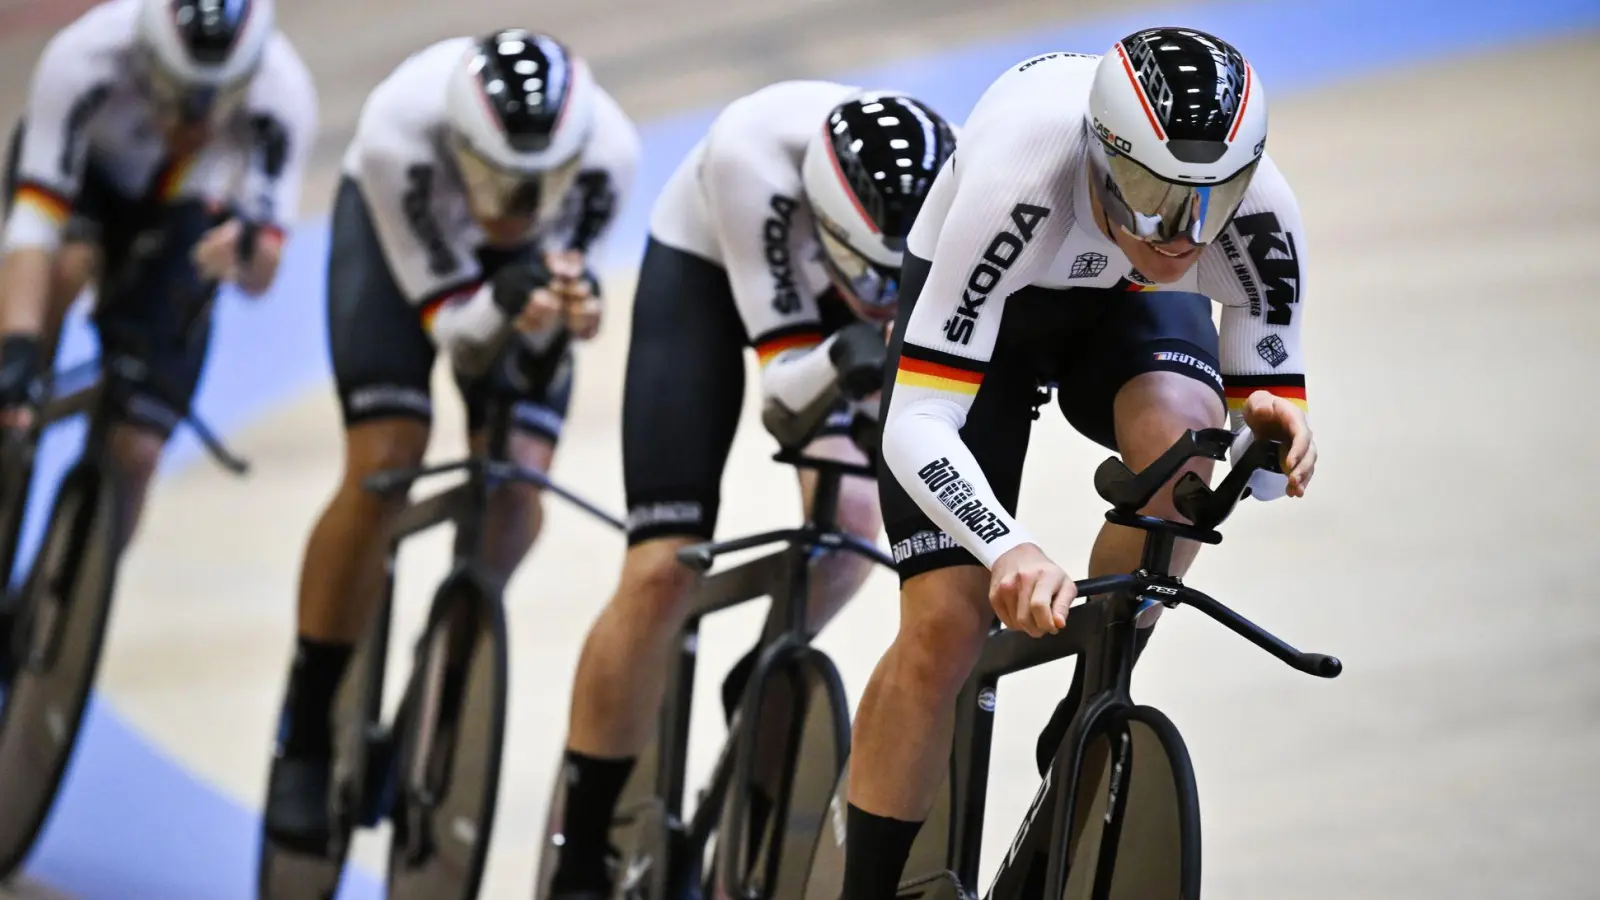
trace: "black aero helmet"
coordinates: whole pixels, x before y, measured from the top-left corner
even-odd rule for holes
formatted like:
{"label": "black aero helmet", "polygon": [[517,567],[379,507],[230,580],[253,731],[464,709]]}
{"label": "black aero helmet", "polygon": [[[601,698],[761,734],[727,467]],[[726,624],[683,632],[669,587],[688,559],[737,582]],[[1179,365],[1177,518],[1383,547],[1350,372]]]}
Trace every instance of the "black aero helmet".
{"label": "black aero helmet", "polygon": [[595,89],[585,64],[552,36],[520,29],[503,29],[473,41],[452,71],[446,93],[450,143],[462,170],[474,211],[484,216],[549,214],[556,210],[575,176],[593,122]]}
{"label": "black aero helmet", "polygon": [[807,145],[802,168],[803,188],[817,226],[824,262],[833,278],[868,306],[892,306],[898,297],[898,278],[907,235],[936,177],[955,147],[955,132],[946,120],[922,102],[896,92],[875,91],[858,94],[833,108]]}

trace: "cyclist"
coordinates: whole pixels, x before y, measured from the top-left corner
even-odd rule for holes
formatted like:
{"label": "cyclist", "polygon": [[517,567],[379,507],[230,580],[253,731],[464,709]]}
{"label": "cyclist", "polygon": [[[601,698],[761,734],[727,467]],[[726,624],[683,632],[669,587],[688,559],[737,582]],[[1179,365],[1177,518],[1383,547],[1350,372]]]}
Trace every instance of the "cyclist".
{"label": "cyclist", "polygon": [[[634,306],[624,399],[623,438],[629,545],[616,590],[587,637],[577,670],[565,760],[568,793],[552,893],[571,897],[608,891],[609,822],[635,758],[649,740],[677,632],[686,617],[692,574],[675,560],[676,549],[712,536],[719,508],[721,476],[740,415],[745,377],[743,349],[752,347],[760,364],[765,424],[781,443],[817,456],[861,461],[862,455],[848,435],[853,409],[881,387],[887,323],[896,308],[902,241],[938,169],[954,146],[954,131],[938,114],[910,96],[819,81],[791,81],[771,85],[730,103],[672,176],[655,203]],[[814,573],[810,626],[817,629],[865,580],[868,565],[845,553],[821,557]],[[871,541],[881,524],[872,485],[851,478],[841,486],[837,518],[842,528]],[[748,655],[724,685],[724,707],[730,711],[753,661]],[[809,506],[814,480],[801,474],[801,501]]]}
{"label": "cyclist", "polygon": [[[879,481],[884,515],[902,581],[900,628],[864,693],[854,727],[844,900],[892,898],[920,822],[928,813],[948,760],[955,697],[979,654],[993,617],[1035,637],[1061,629],[1075,591],[1070,579],[1014,518],[1030,425],[1043,383],[1055,383],[1060,410],[1077,430],[1142,469],[1187,429],[1221,426],[1225,408],[1252,430],[1241,432],[1236,451],[1255,433],[1286,441],[1285,478],[1257,483],[1257,496],[1304,495],[1317,457],[1306,418],[1302,351],[1304,239],[1296,198],[1264,150],[1267,133],[1266,95],[1255,72],[1234,46],[1197,30],[1158,27],[1127,36],[1102,57],[1058,52],[1025,60],[999,77],[980,99],[963,132],[961,148],[933,187],[908,241],[893,359],[894,383],[886,392],[881,455],[894,476]],[[1091,551],[1089,575],[1132,571],[1140,565],[1141,533],[1107,524]],[[1076,711],[1081,674],[1053,724],[1064,725]],[[1174,518],[1169,485],[1145,512]],[[1180,541],[1172,570],[1184,572],[1198,548]],[[1040,749],[1052,755],[1060,732],[1049,729]],[[1210,302],[1223,305],[1220,333],[1211,320]],[[1188,467],[1209,478],[1210,462]]]}
{"label": "cyclist", "polygon": [[[466,407],[472,444],[482,450],[487,395],[508,389],[516,395],[510,453],[524,467],[548,469],[568,403],[572,363],[563,334],[586,340],[599,329],[599,285],[584,260],[609,228],[632,183],[640,149],[636,129],[612,97],[596,84],[586,62],[549,34],[506,28],[480,37],[457,37],[432,44],[403,61],[368,97],[346,156],[334,206],[327,291],[330,343],[346,446],[344,474],[309,537],[301,568],[297,644],[290,669],[265,817],[266,832],[284,846],[316,852],[326,847],[331,703],[352,651],[382,595],[389,529],[404,500],[379,498],[363,489],[363,478],[379,470],[419,466],[430,438],[430,376],[438,346],[450,357]],[[488,514],[488,564],[507,579],[540,532],[541,509],[537,490],[521,484],[499,487]],[[507,323],[519,332],[509,354],[497,352]],[[528,356],[547,377],[524,378]]]}
{"label": "cyclist", "polygon": [[274,24],[274,0],[111,0],[88,11],[52,38],[35,69],[25,114],[12,133],[5,172],[6,220],[0,262],[0,427],[21,428],[30,423],[39,380],[51,371],[59,326],[68,307],[90,281],[99,278],[96,322],[104,348],[132,352],[127,336],[140,340],[151,380],[127,401],[113,445],[129,491],[128,528],[136,524],[161,448],[190,403],[204,365],[210,329],[187,341],[184,306],[225,280],[253,296],[265,293],[274,282],[287,222],[297,214],[303,167],[316,128],[317,96],[307,68]]}

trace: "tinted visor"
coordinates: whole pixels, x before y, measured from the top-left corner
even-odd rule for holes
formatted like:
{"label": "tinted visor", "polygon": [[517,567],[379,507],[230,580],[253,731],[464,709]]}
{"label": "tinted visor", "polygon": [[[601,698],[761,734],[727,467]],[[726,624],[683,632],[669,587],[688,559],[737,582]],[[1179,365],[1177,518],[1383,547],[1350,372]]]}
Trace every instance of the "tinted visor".
{"label": "tinted visor", "polygon": [[518,172],[501,168],[483,157],[458,136],[452,133],[448,143],[457,162],[473,214],[481,219],[518,218],[533,218],[540,221],[547,220],[556,214],[575,180],[581,164],[581,154],[576,154],[568,161],[555,168],[539,172]]}
{"label": "tinted visor", "polygon": [[250,88],[253,71],[231,82],[218,85],[206,85],[187,83],[161,65],[153,55],[147,51],[143,55],[143,72],[142,85],[147,98],[159,119],[183,125],[215,124],[221,122],[242,106]]}
{"label": "tinted visor", "polygon": [[825,228],[819,225],[816,230],[823,251],[821,255],[824,267],[841,288],[848,290],[865,305],[880,308],[893,306],[898,300],[898,271],[872,262],[835,237]]}
{"label": "tinted visor", "polygon": [[1179,184],[1162,179],[1129,157],[1101,143],[1101,153],[1093,154],[1109,189],[1102,192],[1102,202],[1108,219],[1137,238],[1150,243],[1165,243],[1184,236],[1197,245],[1209,244],[1217,238],[1231,220],[1246,192],[1259,162],[1258,158],[1225,181],[1207,185]]}

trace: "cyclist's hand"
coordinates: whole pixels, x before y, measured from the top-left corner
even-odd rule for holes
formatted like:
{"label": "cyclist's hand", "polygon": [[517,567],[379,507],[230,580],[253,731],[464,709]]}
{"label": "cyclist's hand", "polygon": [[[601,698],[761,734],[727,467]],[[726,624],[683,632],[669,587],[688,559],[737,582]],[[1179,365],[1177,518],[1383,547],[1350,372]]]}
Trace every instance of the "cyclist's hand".
{"label": "cyclist's hand", "polygon": [[192,252],[192,258],[202,278],[208,281],[233,281],[237,279],[239,265],[238,248],[242,225],[239,219],[231,219],[207,231],[196,244]]}
{"label": "cyclist's hand", "polygon": [[1257,437],[1280,442],[1283,448],[1280,458],[1280,464],[1287,479],[1287,494],[1292,497],[1303,497],[1313,474],[1318,454],[1305,411],[1292,402],[1263,390],[1250,394],[1243,411],[1245,423]]}
{"label": "cyclist's hand", "polygon": [[537,334],[547,331],[556,324],[562,314],[562,298],[553,288],[536,288],[528,294],[527,300],[520,311],[513,319],[513,326],[519,331],[525,334]]}
{"label": "cyclist's hand", "polygon": [[1029,542],[1013,548],[1000,556],[992,568],[989,597],[992,609],[1007,628],[1021,630],[1033,637],[1056,632],[1065,625],[1068,607],[1076,596],[1076,587],[1065,572],[1048,559],[1039,547]]}

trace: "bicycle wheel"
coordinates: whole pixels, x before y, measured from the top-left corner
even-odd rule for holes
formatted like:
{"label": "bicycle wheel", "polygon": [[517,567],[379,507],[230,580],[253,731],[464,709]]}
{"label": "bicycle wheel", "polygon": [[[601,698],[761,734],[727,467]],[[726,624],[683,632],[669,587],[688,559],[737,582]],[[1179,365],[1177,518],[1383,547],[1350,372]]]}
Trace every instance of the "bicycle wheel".
{"label": "bicycle wheel", "polygon": [[374,825],[386,803],[391,760],[390,745],[380,720],[391,611],[391,596],[386,596],[368,629],[355,648],[335,699],[333,710],[334,754],[330,795],[329,846],[325,854],[314,854],[280,846],[263,832],[258,874],[258,889],[260,900],[332,900],[339,886],[353,831],[357,825]]}
{"label": "bicycle wheel", "polygon": [[805,894],[807,870],[821,834],[849,746],[849,715],[846,695],[835,667],[823,652],[805,646],[771,670],[750,708],[756,718],[740,732],[740,757],[718,821],[712,897],[745,900],[799,900]]}
{"label": "bicycle wheel", "polygon": [[28,854],[46,820],[73,752],[82,717],[98,666],[122,542],[120,481],[112,474],[80,462],[63,478],[37,560],[24,586],[14,634],[18,666],[0,713],[0,878],[12,873]]}
{"label": "bicycle wheel", "polygon": [[[34,444],[22,435],[0,434],[0,595],[8,594],[21,535],[33,473]],[[0,599],[0,608],[8,601]]]}
{"label": "bicycle wheel", "polygon": [[1105,714],[1090,730],[1080,762],[1071,834],[1056,838],[1065,844],[1067,866],[1063,900],[1198,900],[1200,887],[1200,832],[1197,791],[1190,757],[1178,731],[1165,715],[1150,706],[1137,706]]}
{"label": "bicycle wheel", "polygon": [[507,685],[506,631],[501,600],[471,569],[458,568],[439,589],[417,653],[403,712],[396,725],[398,776],[388,880],[390,900],[471,900],[478,892],[492,832],[504,738]]}

